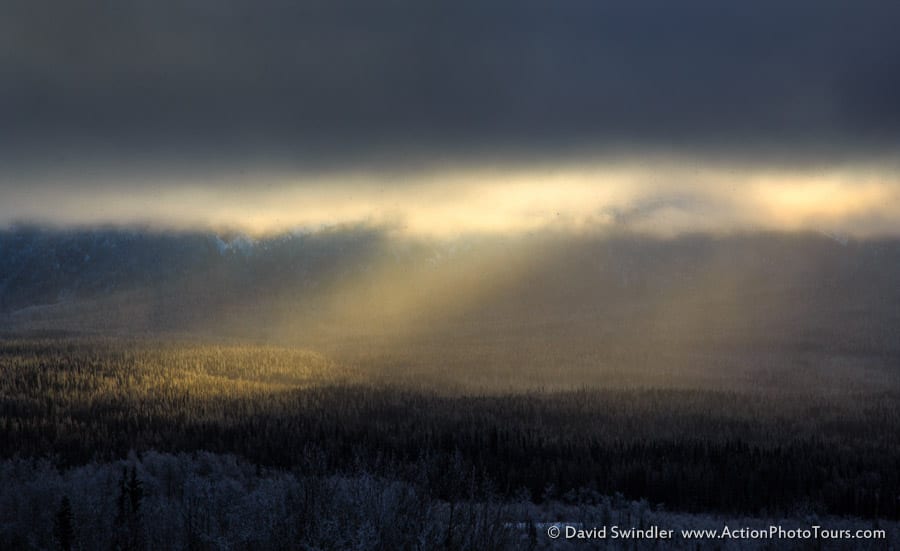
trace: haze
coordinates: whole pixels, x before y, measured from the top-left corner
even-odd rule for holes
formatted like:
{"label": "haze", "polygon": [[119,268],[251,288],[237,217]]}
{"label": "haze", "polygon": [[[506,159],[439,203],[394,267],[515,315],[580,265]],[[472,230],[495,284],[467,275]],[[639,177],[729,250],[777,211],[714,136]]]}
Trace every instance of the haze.
{"label": "haze", "polygon": [[889,165],[857,165],[774,168],[724,165],[720,162],[652,160],[640,162],[612,161],[593,163],[522,163],[512,166],[462,167],[393,171],[383,170],[287,174],[220,175],[212,183],[196,176],[167,181],[101,178],[90,182],[76,180],[65,186],[46,180],[5,190],[0,212],[1,222],[41,222],[56,226],[145,225],[161,229],[240,230],[257,236],[295,230],[361,223],[390,228],[404,234],[448,237],[476,233],[502,234],[549,230],[577,233],[627,229],[660,235],[700,231],[718,233],[753,230],[812,231],[858,236],[895,235],[900,231],[900,182],[896,168]]}

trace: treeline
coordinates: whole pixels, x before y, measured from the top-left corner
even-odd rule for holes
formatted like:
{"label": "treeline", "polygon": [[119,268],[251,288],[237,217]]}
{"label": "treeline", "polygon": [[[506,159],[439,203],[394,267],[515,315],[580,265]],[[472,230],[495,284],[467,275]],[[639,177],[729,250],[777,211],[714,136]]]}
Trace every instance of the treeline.
{"label": "treeline", "polygon": [[763,514],[811,510],[827,514],[900,518],[900,452],[894,439],[900,428],[900,397],[895,393],[848,393],[823,398],[795,392],[782,395],[707,391],[645,390],[591,390],[507,395],[453,396],[426,390],[360,384],[358,374],[344,373],[314,354],[261,347],[137,346],[19,341],[7,344],[0,355],[0,451],[4,456],[51,457],[64,466],[120,458],[130,450],[200,451],[235,453],[259,465],[300,470],[321,476],[364,471],[387,478],[417,482],[434,499],[450,499],[458,487],[454,472],[472,473],[504,496],[527,494],[534,501],[584,488],[607,496],[617,492],[676,510]]}

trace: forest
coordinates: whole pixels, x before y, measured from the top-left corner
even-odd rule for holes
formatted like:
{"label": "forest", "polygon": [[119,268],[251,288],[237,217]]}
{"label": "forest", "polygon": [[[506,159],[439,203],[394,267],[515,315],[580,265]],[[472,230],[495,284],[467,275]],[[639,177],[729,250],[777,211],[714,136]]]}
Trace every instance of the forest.
{"label": "forest", "polygon": [[[143,548],[151,531],[128,537],[128,492],[151,493],[148,465],[217,462],[241,471],[255,490],[275,479],[282,499],[296,500],[309,483],[347,485],[347,495],[362,491],[355,481],[362,476],[391,507],[411,507],[435,518],[414,520],[408,511],[389,510],[420,530],[433,529],[447,548],[500,548],[502,541],[516,549],[523,531],[508,529],[511,513],[563,502],[597,507],[612,495],[622,504],[643,502],[648,510],[770,518],[794,518],[805,515],[890,521],[900,520],[900,452],[895,444],[900,425],[900,393],[849,390],[829,394],[794,388],[776,392],[659,388],[591,388],[502,392],[484,386],[480,392],[419,385],[385,384],[376,373],[345,367],[316,353],[268,345],[200,344],[189,342],[46,337],[6,339],[0,346],[1,450],[7,477],[17,469],[48,469],[64,473],[90,466],[113,490],[94,498],[121,496],[118,513],[109,512],[105,529],[121,548]],[[441,508],[465,503],[465,515],[485,533],[465,544]],[[305,528],[283,523],[309,522],[309,514],[292,500],[283,519],[274,517],[285,540],[276,548],[294,548],[290,535]],[[389,535],[379,528],[381,543],[370,548],[414,548],[411,532]],[[184,549],[218,548],[214,541],[199,541],[190,522],[180,519]],[[183,495],[186,482],[170,482],[166,496]],[[307,495],[306,507],[329,507],[328,503]],[[205,532],[225,536],[236,528],[223,525]],[[6,541],[22,545],[21,534],[6,533]],[[164,484],[166,473],[153,473],[154,484]],[[425,509],[404,500],[424,500]],[[251,535],[241,548],[253,548]],[[63,495],[46,497],[55,504]]]}

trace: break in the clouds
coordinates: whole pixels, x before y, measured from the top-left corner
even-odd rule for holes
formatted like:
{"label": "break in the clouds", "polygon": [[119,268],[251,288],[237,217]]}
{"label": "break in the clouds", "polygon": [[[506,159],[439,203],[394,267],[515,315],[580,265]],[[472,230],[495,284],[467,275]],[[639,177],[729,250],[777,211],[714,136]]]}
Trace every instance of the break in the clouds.
{"label": "break in the clouds", "polygon": [[[897,199],[897,152],[900,145],[900,6],[895,2],[744,2],[647,0],[634,2],[414,1],[86,1],[5,0],[0,9],[0,221],[219,223],[254,227],[389,218],[413,225],[427,216],[463,227],[529,227],[546,217],[635,224],[661,215],[676,227],[707,224],[711,219],[789,228],[799,219],[885,232],[894,213],[881,201]],[[760,182],[774,173],[785,191],[759,192]],[[536,163],[554,167],[548,181],[526,173]],[[662,174],[670,165],[658,159],[675,159],[694,168]],[[695,168],[720,179],[689,177]],[[494,202],[487,217],[477,206]],[[473,183],[474,174],[491,178]]]}

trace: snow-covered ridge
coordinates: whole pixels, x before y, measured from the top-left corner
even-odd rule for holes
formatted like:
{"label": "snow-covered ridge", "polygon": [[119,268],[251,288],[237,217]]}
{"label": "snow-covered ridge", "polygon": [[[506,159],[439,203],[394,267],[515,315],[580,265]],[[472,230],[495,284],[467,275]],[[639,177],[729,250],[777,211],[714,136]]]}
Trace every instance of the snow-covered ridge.
{"label": "snow-covered ridge", "polygon": [[220,254],[238,253],[246,256],[252,254],[258,242],[252,238],[244,234],[240,234],[236,236],[226,240],[216,234],[213,238],[216,246]]}

